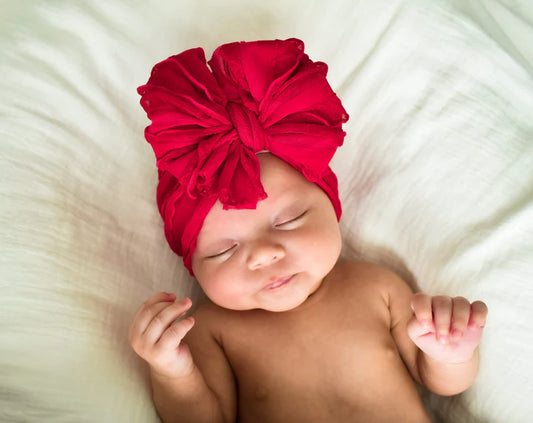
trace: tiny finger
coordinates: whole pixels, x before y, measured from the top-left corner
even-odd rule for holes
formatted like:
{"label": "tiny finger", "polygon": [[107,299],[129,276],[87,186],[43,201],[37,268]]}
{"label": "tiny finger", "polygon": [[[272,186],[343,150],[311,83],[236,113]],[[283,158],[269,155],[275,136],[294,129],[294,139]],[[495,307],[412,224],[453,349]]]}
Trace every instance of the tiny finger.
{"label": "tiny finger", "polygon": [[486,323],[486,318],[488,313],[488,309],[485,303],[481,301],[475,301],[471,306],[470,318],[468,324],[468,328],[474,328],[479,329],[484,327]]}
{"label": "tiny finger", "polygon": [[173,324],[168,328],[164,332],[157,343],[158,346],[163,349],[172,349],[178,347],[181,342],[187,333],[191,330],[195,323],[194,317],[189,317]]}
{"label": "tiny finger", "polygon": [[453,302],[452,309],[452,322],[451,331],[450,335],[452,339],[457,340],[463,336],[467,326],[469,320],[470,314],[470,302],[466,298],[462,297],[456,297],[451,301]]}
{"label": "tiny finger", "polygon": [[426,330],[432,327],[432,322],[433,318],[432,313],[432,304],[431,297],[425,294],[421,293],[416,293],[413,297],[411,301],[411,307],[416,319]]}
{"label": "tiny finger", "polygon": [[157,303],[151,304],[149,308],[147,308],[143,305],[136,314],[136,315],[130,328],[130,338],[135,335],[141,335],[145,333],[147,329],[154,316],[160,313],[164,309],[174,302],[168,301],[162,301]]}
{"label": "tiny finger", "polygon": [[162,302],[169,302],[169,301],[173,302],[176,298],[175,294],[164,292],[158,292],[148,299],[138,308],[133,320],[136,320],[140,314],[144,313],[148,309],[155,304]]}
{"label": "tiny finger", "polygon": [[445,296],[435,296],[432,300],[432,305],[434,321],[437,337],[438,340],[443,343],[448,343],[452,314],[452,301],[451,297]]}
{"label": "tiny finger", "polygon": [[176,297],[175,294],[171,293],[163,292],[158,292],[158,293],[154,295],[144,302],[143,305],[146,308],[151,306],[152,305],[162,301],[174,301]]}
{"label": "tiny finger", "polygon": [[182,316],[188,311],[192,304],[192,302],[188,297],[182,300],[171,304],[164,308],[157,314],[153,318],[147,327],[144,333],[144,337],[149,343],[154,344],[159,340],[165,330],[177,319]]}

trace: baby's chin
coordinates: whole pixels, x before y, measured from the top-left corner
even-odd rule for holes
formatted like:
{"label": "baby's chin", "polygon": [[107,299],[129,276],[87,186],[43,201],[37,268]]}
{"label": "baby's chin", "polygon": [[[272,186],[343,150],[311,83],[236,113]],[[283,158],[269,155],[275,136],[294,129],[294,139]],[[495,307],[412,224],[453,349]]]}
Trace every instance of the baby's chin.
{"label": "baby's chin", "polygon": [[296,309],[304,303],[306,299],[301,300],[303,301],[294,302],[289,304],[280,304],[266,305],[260,308],[266,311],[279,313],[294,310]]}
{"label": "baby's chin", "polygon": [[247,304],[217,304],[224,308],[236,311],[262,310],[270,312],[287,312],[296,309],[306,302],[307,298],[312,294],[311,292],[307,293],[288,293],[284,296],[280,294],[278,295],[266,295],[261,298],[251,301]]}

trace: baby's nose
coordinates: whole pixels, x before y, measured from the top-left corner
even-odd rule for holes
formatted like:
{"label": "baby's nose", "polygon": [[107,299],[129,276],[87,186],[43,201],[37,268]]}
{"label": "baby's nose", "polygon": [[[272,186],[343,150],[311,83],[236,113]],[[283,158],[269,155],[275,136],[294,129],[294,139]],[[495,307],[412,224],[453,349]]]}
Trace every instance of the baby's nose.
{"label": "baby's nose", "polygon": [[266,242],[256,242],[253,246],[248,257],[247,261],[248,267],[252,270],[256,270],[274,263],[284,258],[286,254],[285,250],[282,245],[272,242]]}

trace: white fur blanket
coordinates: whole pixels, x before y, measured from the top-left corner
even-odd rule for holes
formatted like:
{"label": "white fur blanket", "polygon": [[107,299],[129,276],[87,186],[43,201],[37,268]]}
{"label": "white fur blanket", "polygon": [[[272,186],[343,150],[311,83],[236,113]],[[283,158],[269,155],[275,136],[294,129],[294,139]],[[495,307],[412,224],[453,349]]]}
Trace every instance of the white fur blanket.
{"label": "white fur blanket", "polygon": [[0,422],[156,422],[145,366],[127,344],[127,328],[138,305],[155,291],[164,290],[199,298],[199,289],[167,246],[155,202],[156,171],[153,154],[142,133],[147,122],[135,88],[147,80],[152,64],[185,49],[202,45],[209,57],[216,46],[229,41],[298,37],[305,41],[309,57],[329,63],[329,80],[350,114],[345,143],[332,164],[339,177],[344,214],[341,220],[346,256],[363,258],[392,268],[425,291],[485,300],[491,310],[481,349],[481,372],[472,389],[454,398],[424,397],[437,422],[530,422],[533,411],[533,314],[533,35],[533,6],[525,1],[321,1],[253,0],[67,1],[26,2],[5,0],[0,4],[0,273]]}

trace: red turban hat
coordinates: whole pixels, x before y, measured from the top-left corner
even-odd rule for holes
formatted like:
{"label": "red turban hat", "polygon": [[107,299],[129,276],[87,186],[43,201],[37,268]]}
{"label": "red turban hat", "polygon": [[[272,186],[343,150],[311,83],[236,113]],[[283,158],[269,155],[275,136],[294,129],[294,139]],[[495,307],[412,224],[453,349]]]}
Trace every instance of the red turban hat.
{"label": "red turban hat", "polygon": [[260,180],[260,168],[256,152],[267,151],[288,163],[323,190],[329,197],[339,219],[341,214],[336,177],[330,168],[329,163],[337,148],[342,145],[345,134],[341,125],[349,119],[346,111],[326,80],[327,65],[321,62],[312,62],[304,52],[304,43],[297,39],[226,43],[215,50],[211,59],[207,64],[203,48],[194,48],[169,58],[155,65],[146,84],[138,88],[142,105],[152,123],[145,130],[145,137],[154,150],[159,171],[159,184],[157,190],[157,204],[164,223],[166,238],[173,251],[183,257],[184,264],[192,274],[191,258],[196,246],[196,240],[207,214],[218,199],[226,209],[237,208],[255,208],[258,201],[267,197]]}

